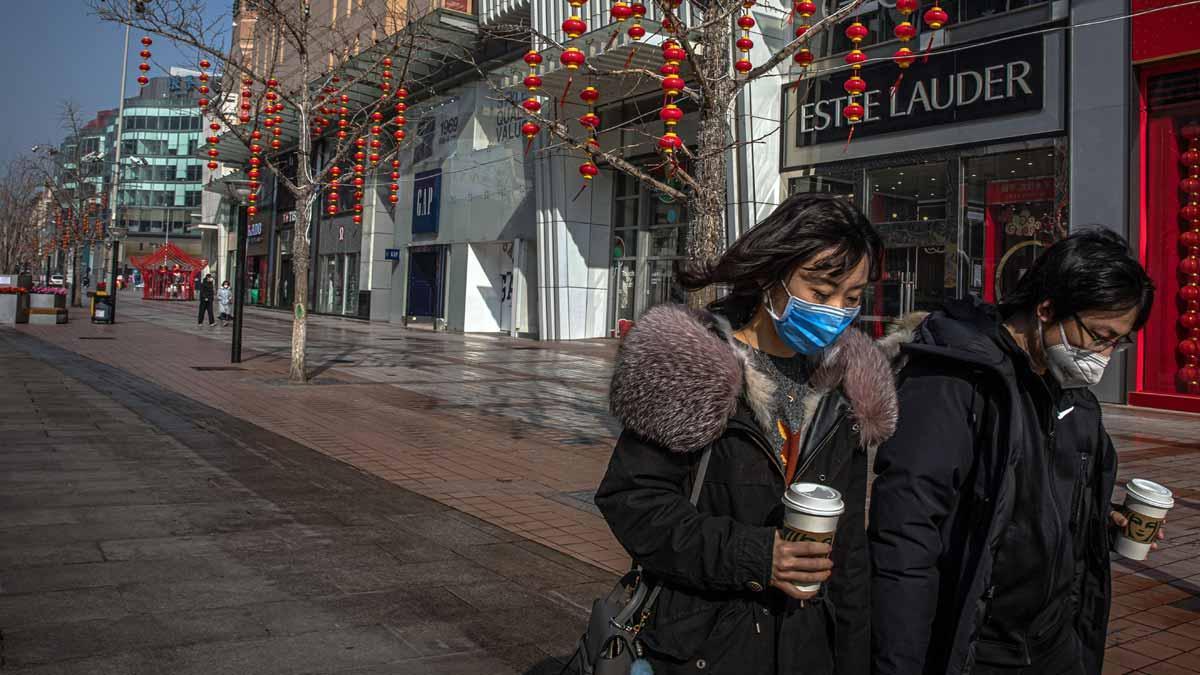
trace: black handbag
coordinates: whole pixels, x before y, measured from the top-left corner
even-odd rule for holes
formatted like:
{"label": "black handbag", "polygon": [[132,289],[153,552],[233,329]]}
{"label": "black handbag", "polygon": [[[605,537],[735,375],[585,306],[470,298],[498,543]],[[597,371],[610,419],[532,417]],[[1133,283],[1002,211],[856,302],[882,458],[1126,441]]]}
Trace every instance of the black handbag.
{"label": "black handbag", "polygon": [[[565,672],[573,664],[578,664],[578,675],[629,675],[634,662],[641,654],[637,636],[647,621],[662,589],[661,584],[649,584],[640,565],[639,565],[621,578],[607,596],[596,599],[593,604],[586,631],[577,644],[576,650],[561,672]],[[690,498],[691,505],[697,506],[712,452],[711,447],[704,450],[694,478]]]}

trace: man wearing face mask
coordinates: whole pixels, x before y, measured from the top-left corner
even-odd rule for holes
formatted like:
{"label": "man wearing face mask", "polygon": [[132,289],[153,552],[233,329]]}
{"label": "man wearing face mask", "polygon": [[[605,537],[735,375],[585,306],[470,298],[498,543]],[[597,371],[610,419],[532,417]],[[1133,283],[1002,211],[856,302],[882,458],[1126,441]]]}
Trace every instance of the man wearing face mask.
{"label": "man wearing face mask", "polygon": [[964,299],[926,317],[910,317],[893,337],[898,348],[900,413],[896,434],[877,453],[869,528],[872,575],[873,672],[884,675],[928,673],[1101,674],[1111,596],[1109,552],[1115,517],[1110,502],[1116,471],[1116,454],[1102,423],[1099,402],[1087,388],[1099,382],[1113,353],[1125,348],[1148,319],[1154,295],[1153,284],[1120,236],[1098,230],[1077,233],[1051,246],[998,307]]}

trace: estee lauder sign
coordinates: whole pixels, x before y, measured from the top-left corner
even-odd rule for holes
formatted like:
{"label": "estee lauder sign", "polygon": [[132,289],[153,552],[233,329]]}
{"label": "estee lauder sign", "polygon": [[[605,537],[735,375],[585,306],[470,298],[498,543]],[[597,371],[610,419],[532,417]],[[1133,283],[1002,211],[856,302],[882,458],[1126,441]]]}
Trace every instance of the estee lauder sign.
{"label": "estee lauder sign", "polygon": [[[1041,109],[1043,104],[1044,82],[1043,37],[1030,36],[953,53],[939,54],[935,49],[927,62],[919,57],[906,72],[894,96],[890,91],[899,71],[892,62],[880,62],[863,68],[862,75],[872,88],[861,98],[866,114],[855,131],[855,138],[878,135],[936,125],[950,124]],[[850,126],[840,112],[849,99],[841,87],[848,74],[840,73],[833,76],[796,84],[796,91],[809,93],[794,112],[796,147],[846,141]],[[786,99],[795,102],[795,95]]]}

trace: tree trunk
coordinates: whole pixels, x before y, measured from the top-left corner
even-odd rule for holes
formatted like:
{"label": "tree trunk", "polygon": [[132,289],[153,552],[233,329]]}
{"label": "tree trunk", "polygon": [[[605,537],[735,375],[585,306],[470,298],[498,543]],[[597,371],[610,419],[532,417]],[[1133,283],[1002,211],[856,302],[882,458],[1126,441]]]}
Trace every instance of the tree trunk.
{"label": "tree trunk", "polygon": [[[734,91],[726,77],[731,71],[729,50],[723,46],[730,44],[732,23],[715,22],[704,30],[698,42],[708,47],[694,56],[695,65],[701,71],[700,76],[712,85],[712,91],[701,103],[693,175],[699,187],[690,194],[688,203],[691,228],[687,246],[688,259],[696,265],[716,259],[725,248],[725,212],[727,197],[727,152],[723,150],[729,143],[730,133],[727,112]],[[689,307],[704,307],[716,299],[717,289],[711,286],[691,293],[688,300]]]}
{"label": "tree trunk", "polygon": [[293,285],[294,293],[292,338],[291,343],[291,361],[289,379],[292,384],[303,384],[307,382],[306,353],[307,307],[309,264],[309,253],[308,230],[310,219],[312,197],[307,193],[297,196],[297,205],[295,229],[293,235]]}
{"label": "tree trunk", "polygon": [[70,292],[70,305],[73,307],[82,307],[80,288],[81,284],[80,269],[80,250],[77,244],[72,250],[72,282]]}

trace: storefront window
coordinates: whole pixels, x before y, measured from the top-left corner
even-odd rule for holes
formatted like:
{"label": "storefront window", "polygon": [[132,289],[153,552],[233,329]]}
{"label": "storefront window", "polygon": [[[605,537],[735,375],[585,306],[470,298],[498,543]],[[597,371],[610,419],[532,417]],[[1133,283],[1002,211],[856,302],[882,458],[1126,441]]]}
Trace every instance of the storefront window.
{"label": "storefront window", "polygon": [[613,323],[623,320],[632,321],[653,306],[668,302],[684,302],[686,295],[673,278],[675,261],[686,257],[687,227],[686,209],[682,203],[644,186],[630,176],[618,175],[614,202],[613,240],[611,278]]}
{"label": "storefront window", "polygon": [[865,212],[880,232],[885,244],[883,271],[880,280],[869,289],[864,300],[863,323],[877,334],[881,334],[887,323],[914,311],[929,311],[939,308],[946,299],[957,295],[958,263],[958,227],[953,218],[948,217],[951,179],[948,162],[929,161],[911,165],[868,170]]}
{"label": "storefront window", "polygon": [[353,315],[358,313],[358,253],[341,253],[320,256],[318,283],[318,312],[330,314]]}
{"label": "storefront window", "polygon": [[1051,146],[964,159],[962,177],[964,198],[964,254],[969,261],[969,268],[963,279],[968,291],[990,302],[999,302],[1010,292],[1044,249],[1067,234],[1067,177],[1065,169],[1066,145]]}

